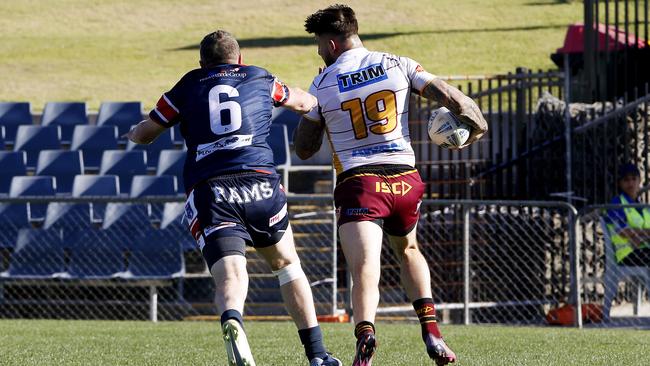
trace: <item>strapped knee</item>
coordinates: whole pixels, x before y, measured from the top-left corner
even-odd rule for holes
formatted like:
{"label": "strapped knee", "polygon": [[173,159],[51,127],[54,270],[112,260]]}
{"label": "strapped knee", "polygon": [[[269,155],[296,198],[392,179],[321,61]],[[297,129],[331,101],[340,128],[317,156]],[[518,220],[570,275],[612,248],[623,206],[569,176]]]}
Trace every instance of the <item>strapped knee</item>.
{"label": "strapped knee", "polygon": [[293,263],[273,272],[273,274],[277,277],[279,281],[279,285],[282,286],[294,280],[302,278],[307,278],[303,271],[300,262]]}

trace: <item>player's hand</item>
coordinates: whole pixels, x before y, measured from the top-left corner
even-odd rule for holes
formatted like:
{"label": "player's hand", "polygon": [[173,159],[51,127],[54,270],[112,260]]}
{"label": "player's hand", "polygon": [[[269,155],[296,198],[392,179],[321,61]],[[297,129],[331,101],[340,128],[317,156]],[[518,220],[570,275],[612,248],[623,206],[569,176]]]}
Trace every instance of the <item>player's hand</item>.
{"label": "player's hand", "polygon": [[466,143],[459,148],[463,148],[480,139],[488,130],[488,124],[476,103],[471,98],[467,97],[460,103],[460,112],[457,116],[459,120],[471,127],[470,135]]}

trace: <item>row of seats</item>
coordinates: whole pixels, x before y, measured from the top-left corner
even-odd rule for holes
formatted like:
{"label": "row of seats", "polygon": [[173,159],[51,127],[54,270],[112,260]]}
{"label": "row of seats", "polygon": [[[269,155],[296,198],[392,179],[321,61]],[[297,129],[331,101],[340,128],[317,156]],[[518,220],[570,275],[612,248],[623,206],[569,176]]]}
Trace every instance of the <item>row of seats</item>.
{"label": "row of seats", "polygon": [[[89,169],[98,168],[104,151],[118,149],[118,129],[114,126],[74,126],[70,150],[82,152],[85,165]],[[26,166],[33,169],[36,165],[39,153],[43,150],[64,150],[60,137],[60,126],[22,125],[18,127],[12,151],[24,151],[27,155]],[[175,149],[176,147],[173,141],[173,129],[162,133],[155,141],[148,145],[140,145],[129,141],[126,145],[126,151],[142,150],[147,152],[147,165],[155,169],[160,151],[164,150]]]}
{"label": "row of seats", "polygon": [[[61,126],[61,142],[70,143],[76,125],[88,125],[89,121],[86,104],[82,102],[49,102],[45,104],[40,121],[40,126]],[[131,126],[143,120],[142,106],[140,102],[101,102],[96,122],[96,126],[114,126],[118,128],[118,135],[121,136],[127,132]],[[29,102],[0,102],[0,125],[5,127],[4,139],[8,143],[13,144],[19,125],[33,125],[33,117],[31,111],[31,106]],[[182,143],[182,137],[178,134],[173,136],[178,144]]]}
{"label": "row of seats", "polygon": [[10,253],[7,270],[0,269],[0,279],[35,279],[44,278],[81,279],[165,279],[179,277],[185,274],[184,258],[181,244],[160,230],[145,230],[136,235],[131,235],[127,241],[120,232],[108,230],[86,230],[77,232],[74,237],[63,239],[57,230],[25,228],[19,231],[16,240],[16,245]]}
{"label": "row of seats", "polygon": [[[55,193],[62,194],[69,194],[73,192],[74,181],[77,175],[81,175],[90,172],[85,163],[84,156],[81,151],[44,150],[39,153],[35,171],[36,176],[52,176],[56,178],[55,187]],[[102,155],[99,171],[99,175],[114,175],[118,177],[120,191],[125,193],[130,192],[133,178],[138,175],[146,175],[148,171],[148,155],[145,151],[139,150],[126,151],[120,150],[105,150]],[[0,195],[10,194],[13,178],[17,176],[23,176],[27,174],[26,153],[21,151],[14,152],[0,151],[0,166],[4,172],[0,177]],[[176,176],[178,186],[176,192],[181,193],[185,192],[183,184],[182,173],[186,155],[186,151],[178,150],[161,150],[155,172],[157,176]],[[21,179],[15,184],[25,184],[30,182]]]}

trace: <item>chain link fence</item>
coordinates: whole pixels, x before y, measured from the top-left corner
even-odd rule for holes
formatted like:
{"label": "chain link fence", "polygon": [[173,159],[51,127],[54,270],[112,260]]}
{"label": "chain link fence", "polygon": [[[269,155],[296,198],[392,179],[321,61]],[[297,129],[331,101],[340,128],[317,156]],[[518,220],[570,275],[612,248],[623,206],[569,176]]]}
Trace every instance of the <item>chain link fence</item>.
{"label": "chain link fence", "polygon": [[[214,285],[201,256],[182,219],[185,203],[180,199],[150,197],[143,199],[119,198],[90,198],[28,197],[0,199],[0,318],[131,319],[171,320],[218,315],[214,303]],[[443,321],[458,323],[546,324],[548,312],[571,303],[576,310],[570,317],[595,324],[643,326],[648,320],[648,271],[639,270],[632,275],[613,277],[621,272],[608,251],[611,240],[605,231],[604,206],[590,207],[578,215],[573,207],[563,202],[426,200],[422,203],[418,234],[421,249],[430,266],[434,298]],[[335,239],[337,234],[331,196],[289,197],[289,213],[299,255],[311,284],[318,314],[337,314],[350,309],[349,280],[343,255]],[[276,279],[265,262],[251,249],[247,254],[250,279],[246,315],[273,316],[286,315]],[[386,241],[382,257],[380,317],[414,317],[412,308],[400,282],[400,264]],[[600,320],[580,314],[584,306],[597,306],[602,315]]]}

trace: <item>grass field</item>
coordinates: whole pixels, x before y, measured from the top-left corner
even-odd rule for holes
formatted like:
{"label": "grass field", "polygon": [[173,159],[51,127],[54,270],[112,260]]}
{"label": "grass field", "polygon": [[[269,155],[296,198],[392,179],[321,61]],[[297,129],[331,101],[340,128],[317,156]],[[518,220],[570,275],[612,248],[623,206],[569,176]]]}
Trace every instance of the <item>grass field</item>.
{"label": "grass field", "polygon": [[[228,29],[240,39],[246,62],[268,68],[290,84],[307,87],[321,62],[313,40],[302,28],[306,15],[335,1],[264,0],[228,2],[197,0],[178,1],[116,0],[23,0],[0,2],[0,30],[2,37],[0,44],[0,100],[30,100],[35,110],[40,110],[46,100],[84,100],[95,110],[102,100],[139,100],[149,107],[188,70],[198,66],[197,45],[203,35],[217,28]],[[582,20],[582,3],[553,0],[435,0],[411,0],[397,3],[389,0],[360,0],[348,2],[357,10],[362,38],[368,48],[388,51],[414,58],[430,71],[439,75],[460,74],[488,74],[512,71],[519,65],[535,69],[553,67],[549,55],[562,45],[567,25]]]}
{"label": "grass field", "polygon": [[[0,365],[225,365],[225,353],[221,339],[217,337],[217,325],[213,322],[166,322],[155,324],[146,322],[3,320],[0,324]],[[546,328],[480,326],[445,326],[443,332],[460,357],[458,365],[646,365],[650,363],[650,332],[634,330],[585,330]],[[261,366],[280,365],[307,365],[293,325],[288,322],[248,322],[247,327],[257,364]],[[431,365],[425,356],[417,325],[379,323],[380,348],[374,364],[378,366]],[[352,362],[353,343],[352,328],[346,324],[323,324],[324,331],[330,350],[339,355],[347,366]]]}

